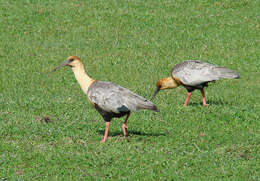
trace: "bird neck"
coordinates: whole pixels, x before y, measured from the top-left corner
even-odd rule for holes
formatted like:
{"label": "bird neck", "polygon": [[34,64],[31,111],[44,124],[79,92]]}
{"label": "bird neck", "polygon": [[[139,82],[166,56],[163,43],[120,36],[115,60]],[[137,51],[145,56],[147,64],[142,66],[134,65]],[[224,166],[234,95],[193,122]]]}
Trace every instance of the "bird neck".
{"label": "bird neck", "polygon": [[162,80],[161,83],[161,90],[166,89],[170,89],[178,87],[180,85],[178,81],[177,81],[173,78],[171,77],[166,78],[160,79]]}
{"label": "bird neck", "polygon": [[80,65],[73,67],[72,68],[72,69],[74,73],[75,77],[84,93],[87,93],[89,87],[95,80],[91,78],[86,74],[83,64],[80,64]]}

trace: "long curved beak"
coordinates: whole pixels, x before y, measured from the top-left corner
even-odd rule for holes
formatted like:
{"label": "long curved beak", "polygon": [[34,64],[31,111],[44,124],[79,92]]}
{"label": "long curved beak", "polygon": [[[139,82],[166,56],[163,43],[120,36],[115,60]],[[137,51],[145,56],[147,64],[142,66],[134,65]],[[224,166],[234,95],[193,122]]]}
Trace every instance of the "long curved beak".
{"label": "long curved beak", "polygon": [[152,101],[155,96],[160,90],[161,86],[157,86],[155,91],[151,99]]}
{"label": "long curved beak", "polygon": [[52,70],[49,72],[52,73],[58,69],[65,66],[69,64],[70,62],[71,61],[67,60],[65,61],[61,64],[57,66]]}

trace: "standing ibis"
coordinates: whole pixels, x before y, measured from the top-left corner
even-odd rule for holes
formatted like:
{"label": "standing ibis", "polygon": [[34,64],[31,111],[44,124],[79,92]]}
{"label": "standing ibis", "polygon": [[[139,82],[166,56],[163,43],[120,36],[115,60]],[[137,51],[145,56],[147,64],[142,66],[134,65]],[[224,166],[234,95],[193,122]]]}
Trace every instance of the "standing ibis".
{"label": "standing ibis", "polygon": [[126,115],[126,119],[122,125],[122,129],[124,136],[127,136],[127,128],[128,128],[126,124],[131,112],[136,111],[140,109],[146,109],[158,112],[157,107],[150,101],[136,94],[125,88],[110,82],[98,81],[91,78],[86,74],[83,64],[80,59],[76,56],[69,56],[67,60],[58,66],[54,68],[51,72],[56,70],[61,67],[67,66],[71,67],[76,79],[78,82],[81,88],[95,108],[101,115],[106,123],[106,127],[104,137],[101,142],[105,142],[108,138],[109,125],[111,120],[115,117],[119,118]]}
{"label": "standing ibis", "polygon": [[234,79],[240,77],[238,72],[231,70],[227,68],[195,60],[189,60],[181,62],[173,67],[171,73],[171,77],[161,79],[157,82],[155,91],[152,98],[153,99],[154,97],[160,90],[169,89],[175,88],[181,85],[185,87],[188,92],[187,95],[184,106],[187,106],[189,100],[191,95],[191,92],[197,89],[199,89],[201,92],[203,99],[203,106],[207,106],[205,96],[204,87],[207,87],[209,82],[212,82],[218,80],[222,78]]}

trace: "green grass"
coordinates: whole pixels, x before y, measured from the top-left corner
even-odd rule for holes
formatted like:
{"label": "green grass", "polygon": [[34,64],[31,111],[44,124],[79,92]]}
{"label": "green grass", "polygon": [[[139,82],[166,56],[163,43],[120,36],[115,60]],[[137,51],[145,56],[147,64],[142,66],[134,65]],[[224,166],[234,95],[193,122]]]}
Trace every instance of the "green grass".
{"label": "green grass", "polygon": [[[232,0],[164,1],[142,0],[124,1],[114,0],[110,1],[102,0],[96,1],[42,0],[6,1],[0,0],[0,65],[0,180],[170,180],[260,180],[260,93],[260,43],[259,39],[260,25],[260,0]],[[149,99],[155,88],[156,81],[160,78],[170,76],[170,71],[173,65],[187,59],[197,59],[238,70],[241,74],[241,80],[223,80],[209,86],[206,90],[207,100],[210,106],[205,108],[201,107],[201,96],[199,91],[193,93],[190,104],[187,108],[182,107],[187,93],[184,88],[160,92],[154,101],[161,112],[140,111],[131,115],[128,124],[130,133],[128,139],[122,138],[121,125],[124,119],[114,119],[110,127],[110,139],[104,144],[99,143],[103,136],[105,125],[101,117],[90,104],[78,85],[71,70],[67,68],[58,71],[50,76],[47,72],[71,55],[77,55],[82,59],[89,75],[97,80],[111,81],[127,88]],[[48,116],[55,122],[45,123],[39,121],[38,117]]]}

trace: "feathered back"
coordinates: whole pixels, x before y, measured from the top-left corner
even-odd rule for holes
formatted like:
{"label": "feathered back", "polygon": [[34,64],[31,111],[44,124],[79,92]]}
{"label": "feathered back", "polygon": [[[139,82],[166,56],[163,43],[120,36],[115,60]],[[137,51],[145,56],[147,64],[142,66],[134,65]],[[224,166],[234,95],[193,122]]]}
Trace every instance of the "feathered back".
{"label": "feathered back", "polygon": [[224,78],[233,79],[240,78],[240,74],[237,72],[233,70],[223,67],[215,67],[212,69],[212,73],[213,73],[220,78]]}
{"label": "feathered back", "polygon": [[172,77],[178,78],[184,85],[193,86],[199,85],[203,83],[221,79],[222,78],[238,78],[240,77],[238,72],[228,69],[224,67],[220,67],[213,64],[211,64],[195,60],[189,60],[180,63],[174,66],[172,70]]}
{"label": "feathered back", "polygon": [[125,88],[110,82],[98,81],[96,81],[90,86],[88,91],[87,94],[92,103],[96,104],[103,110],[108,112],[119,113],[123,112],[136,111],[139,109],[147,109],[152,110],[157,112],[158,110],[156,106],[150,101],[136,94]]}

